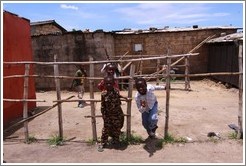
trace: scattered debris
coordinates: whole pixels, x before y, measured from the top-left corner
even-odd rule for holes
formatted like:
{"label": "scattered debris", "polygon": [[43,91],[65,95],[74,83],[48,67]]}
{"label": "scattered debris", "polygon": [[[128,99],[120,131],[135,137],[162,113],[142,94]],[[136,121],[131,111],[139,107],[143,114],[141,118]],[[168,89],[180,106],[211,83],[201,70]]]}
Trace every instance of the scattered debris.
{"label": "scattered debris", "polygon": [[216,137],[221,138],[219,133],[211,132],[210,132],[206,135],[209,137]]}
{"label": "scattered debris", "polygon": [[229,124],[228,126],[232,129],[236,131],[237,133],[239,129],[239,127],[234,124]]}
{"label": "scattered debris", "polygon": [[186,137],[186,139],[188,142],[192,142],[192,138],[188,137]]}

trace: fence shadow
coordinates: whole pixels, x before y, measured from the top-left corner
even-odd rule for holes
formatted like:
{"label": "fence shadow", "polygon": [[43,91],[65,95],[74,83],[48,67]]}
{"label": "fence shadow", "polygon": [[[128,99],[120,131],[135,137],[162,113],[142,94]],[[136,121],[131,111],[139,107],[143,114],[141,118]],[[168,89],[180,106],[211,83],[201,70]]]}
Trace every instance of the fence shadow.
{"label": "fence shadow", "polygon": [[[18,118],[18,119],[12,122],[6,126],[3,130],[3,139],[9,139],[13,137],[9,137],[18,130],[22,128],[23,128],[24,125],[23,118]],[[28,118],[33,116],[38,113],[40,113],[50,107],[51,106],[39,106],[41,107],[37,107],[32,110],[31,109],[28,113]],[[28,122],[32,121],[35,117],[34,118],[30,118],[28,121]]]}

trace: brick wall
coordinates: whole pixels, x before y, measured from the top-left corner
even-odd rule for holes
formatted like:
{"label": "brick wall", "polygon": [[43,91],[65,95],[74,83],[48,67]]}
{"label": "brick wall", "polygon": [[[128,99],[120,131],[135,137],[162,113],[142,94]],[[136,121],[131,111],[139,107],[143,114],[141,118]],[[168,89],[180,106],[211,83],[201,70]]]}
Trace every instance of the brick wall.
{"label": "brick wall", "polygon": [[[172,32],[168,32],[160,33],[161,32],[153,33],[131,34],[119,34],[114,36],[115,44],[115,55],[123,55],[127,50],[132,55],[162,55],[167,54],[169,49],[169,55],[183,54],[187,53],[195,47],[201,42],[209,36],[215,34],[220,35],[220,33],[225,32],[228,34],[237,32],[235,30],[213,29],[205,30],[183,31]],[[197,56],[190,57],[190,73],[198,73],[207,72],[207,49],[205,45],[204,45],[199,49],[194,52],[201,53]],[[152,73],[156,71],[156,60],[152,60],[148,61],[144,61],[143,67],[144,66],[149,68],[143,68],[143,73]],[[143,49],[142,53],[135,52],[133,49],[135,44],[139,44],[139,43],[143,45]],[[161,64],[166,64],[165,59],[161,60]],[[175,59],[172,59],[172,62],[175,62]],[[184,69],[180,69],[181,71]]]}
{"label": "brick wall", "polygon": [[[54,54],[58,54],[58,61],[70,62],[75,61],[88,61],[90,56],[96,61],[106,60],[105,48],[107,51],[109,56],[117,56],[125,54],[128,50],[128,55],[135,55],[139,54],[150,55],[166,55],[169,49],[169,55],[182,54],[187,53],[209,36],[215,34],[219,36],[222,32],[226,32],[228,34],[236,32],[236,29],[218,29],[203,29],[188,31],[169,31],[161,33],[150,33],[128,34],[119,34],[104,32],[71,32],[58,35],[49,35],[33,36],[32,38],[34,61],[54,61]],[[192,56],[190,59],[190,73],[203,73],[207,72],[207,68],[208,50],[206,44],[194,52],[201,53],[197,56]],[[42,78],[40,79],[36,79],[36,89],[55,89],[54,79]],[[76,65],[63,65],[59,67],[60,71],[60,75],[73,76],[76,69]],[[156,60],[144,61],[143,73],[152,73],[156,71]],[[53,75],[53,66],[45,66],[39,65],[36,69],[37,74]],[[68,89],[71,84],[71,80],[61,79],[61,89]],[[103,64],[97,64],[95,67],[95,76],[102,76],[100,70]],[[134,44],[142,44],[143,48],[143,52],[134,52]],[[166,64],[165,60],[161,60],[161,64]],[[89,73],[89,67],[87,64],[86,69]],[[180,68],[180,72],[183,73],[184,69]],[[95,86],[99,81],[94,81]],[[172,58],[172,62],[176,61]]]}
{"label": "brick wall", "polygon": [[[113,38],[111,34],[103,33],[84,33],[79,31],[77,32],[72,32],[63,34],[55,35],[48,35],[32,36],[32,44],[34,59],[34,61],[45,62],[54,62],[54,54],[58,55],[57,61],[62,62],[78,62],[89,61],[90,55],[95,61],[102,60],[106,60],[105,47],[110,56],[114,56]],[[50,78],[36,78],[36,86],[37,90],[55,90],[55,83],[54,79]],[[77,69],[77,65],[59,65],[59,74],[65,76],[74,76]],[[35,65],[35,73],[39,75],[53,75],[54,73],[53,65],[48,66],[46,65]],[[72,79],[61,79],[60,81],[61,89],[69,89],[71,85]],[[96,64],[95,67],[95,76],[101,76],[100,70],[103,64]],[[89,76],[89,65],[85,65],[86,72]],[[89,86],[87,81],[86,89],[88,90]],[[94,81],[96,86],[98,81]]]}
{"label": "brick wall", "polygon": [[61,33],[63,32],[57,27],[51,24],[43,24],[45,25],[32,26],[31,30],[31,34],[33,35],[48,34],[56,32]]}

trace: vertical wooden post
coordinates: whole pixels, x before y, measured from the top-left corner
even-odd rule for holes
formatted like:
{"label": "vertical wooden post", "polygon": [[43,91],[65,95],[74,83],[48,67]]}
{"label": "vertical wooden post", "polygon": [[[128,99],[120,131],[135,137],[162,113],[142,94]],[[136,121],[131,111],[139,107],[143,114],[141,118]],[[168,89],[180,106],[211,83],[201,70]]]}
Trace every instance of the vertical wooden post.
{"label": "vertical wooden post", "polygon": [[[139,73],[137,74],[142,75],[143,64],[142,60],[138,61],[137,60],[137,65],[136,69],[137,67],[136,73]],[[138,54],[142,56],[138,56],[142,58],[143,58],[142,53],[142,51],[137,52],[140,53]]]}
{"label": "vertical wooden post", "polygon": [[[131,101],[127,101],[127,116],[128,114],[127,119],[127,139],[129,139],[131,134],[131,107],[132,99]],[[133,78],[135,73],[135,65],[133,64],[131,64],[130,72],[130,76],[131,78],[129,80],[128,94],[128,98],[132,98],[133,84],[133,80],[134,82]]]}
{"label": "vertical wooden post", "polygon": [[[96,141],[97,141],[97,135],[96,124],[95,109],[95,104],[92,100],[90,103],[91,107],[91,120],[92,128],[93,140]],[[90,99],[94,99],[94,82],[91,78],[89,81],[90,82],[89,86],[90,90]],[[94,64],[90,64],[90,77],[94,77]],[[93,58],[91,57],[90,56],[89,61],[93,61]]]}
{"label": "vertical wooden post", "polygon": [[190,79],[188,75],[189,73],[189,56],[185,56],[185,90],[190,90]]}
{"label": "vertical wooden post", "polygon": [[170,74],[171,62],[171,58],[169,57],[167,57],[167,62],[166,77],[166,115],[165,122],[164,133],[164,137],[165,139],[168,135],[169,118],[169,107],[170,91]]}
{"label": "vertical wooden post", "polygon": [[143,61],[141,59],[140,64],[140,75],[142,75],[143,71]]}
{"label": "vertical wooden post", "polygon": [[[123,64],[124,63],[120,62],[121,69],[120,73],[122,77],[124,74],[123,67],[122,69]],[[122,78],[119,82],[122,84],[120,86],[122,91],[124,88],[124,80]]]}
{"label": "vertical wooden post", "polygon": [[[242,120],[243,120],[242,117],[242,108],[243,98],[242,100],[243,94],[243,74],[239,74],[239,102],[238,119],[238,123],[239,129],[238,134],[238,138],[242,138],[243,131]],[[237,42],[239,42],[238,53],[239,51],[238,56],[239,72],[239,73],[243,73],[243,46],[242,46],[243,44],[241,40]]]}
{"label": "vertical wooden post", "polygon": [[[23,99],[26,100],[24,99],[28,99],[28,88],[29,90],[28,86],[29,76],[28,78],[30,67],[30,65],[29,64],[25,64],[25,70],[24,85]],[[28,101],[24,101],[23,104],[23,119],[29,118],[28,117]],[[28,121],[24,122],[24,128],[25,142],[28,143],[29,139],[28,123]]]}
{"label": "vertical wooden post", "polygon": [[[60,84],[60,79],[55,77],[59,76],[59,69],[57,64],[54,64],[54,70],[55,82],[56,86],[57,100],[61,100]],[[63,127],[62,112],[62,106],[60,102],[58,105],[58,116],[59,132],[59,137],[62,138],[63,138]],[[54,62],[57,62],[57,54],[55,54],[54,57]]]}
{"label": "vertical wooden post", "polygon": [[[156,73],[159,73],[160,69],[160,59],[157,59],[157,64]],[[156,80],[156,84],[159,85],[160,79],[159,81],[159,76],[157,76]]]}

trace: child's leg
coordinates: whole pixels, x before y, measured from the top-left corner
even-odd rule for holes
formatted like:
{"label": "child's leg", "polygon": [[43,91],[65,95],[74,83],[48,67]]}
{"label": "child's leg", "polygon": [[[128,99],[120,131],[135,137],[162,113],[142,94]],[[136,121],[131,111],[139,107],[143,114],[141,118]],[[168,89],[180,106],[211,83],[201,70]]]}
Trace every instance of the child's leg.
{"label": "child's leg", "polygon": [[81,100],[83,98],[85,91],[84,84],[82,84],[81,87]]}
{"label": "child's leg", "polygon": [[148,120],[149,124],[148,122],[148,127],[151,131],[152,130],[157,128],[158,116],[157,118],[158,106],[158,102],[156,102],[151,110],[150,109]]}
{"label": "child's leg", "polygon": [[[77,94],[78,99],[82,99],[83,96],[82,87],[81,85],[77,86],[76,88],[78,95]],[[78,102],[78,106],[79,108],[81,104],[82,107],[82,101],[80,101]]]}
{"label": "child's leg", "polygon": [[122,130],[117,130],[119,131],[114,131],[114,133],[112,135],[112,142],[113,144],[117,144],[121,141],[119,139],[121,131]]}
{"label": "child's leg", "polygon": [[102,132],[101,140],[101,144],[104,145],[108,142],[109,133],[109,129],[107,127],[103,127]]}
{"label": "child's leg", "polygon": [[124,116],[120,115],[119,116],[118,118],[115,118],[114,123],[112,126],[111,131],[112,131],[112,135],[113,143],[117,144],[118,142],[119,144],[119,138],[121,133],[121,129],[123,126],[124,120]]}
{"label": "child's leg", "polygon": [[144,128],[148,131],[150,130],[149,125],[148,119],[149,117],[149,113],[145,112],[143,112],[142,115],[142,124]]}

